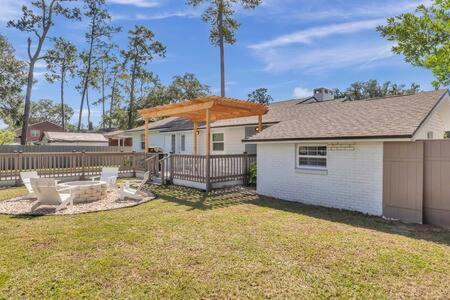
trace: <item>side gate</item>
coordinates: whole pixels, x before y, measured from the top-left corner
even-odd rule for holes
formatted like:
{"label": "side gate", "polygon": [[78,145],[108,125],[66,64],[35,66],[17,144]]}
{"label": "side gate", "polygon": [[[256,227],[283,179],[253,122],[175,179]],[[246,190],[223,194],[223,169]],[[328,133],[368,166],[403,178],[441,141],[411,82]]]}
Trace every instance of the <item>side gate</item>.
{"label": "side gate", "polygon": [[450,228],[450,140],[427,140],[412,142],[386,142],[384,146],[383,213],[386,217],[398,219],[406,222],[431,224]]}

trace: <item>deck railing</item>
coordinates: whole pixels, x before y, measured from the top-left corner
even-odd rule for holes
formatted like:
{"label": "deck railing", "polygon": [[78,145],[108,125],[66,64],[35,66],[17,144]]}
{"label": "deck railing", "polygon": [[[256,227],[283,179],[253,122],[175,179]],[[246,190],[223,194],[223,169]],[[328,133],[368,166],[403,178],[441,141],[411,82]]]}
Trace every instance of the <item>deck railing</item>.
{"label": "deck railing", "polygon": [[176,179],[200,183],[204,183],[208,186],[212,183],[239,181],[246,182],[250,167],[256,160],[256,155],[239,154],[227,155],[211,155],[208,162],[207,156],[201,155],[191,155],[177,154],[165,156],[161,158],[159,154],[128,152],[65,152],[43,153],[0,153],[0,182],[8,182],[14,184],[20,184],[20,172],[29,171],[37,171],[40,176],[57,178],[74,177],[82,180],[100,173],[103,167],[110,166],[118,166],[120,174],[128,174],[135,176],[137,171],[149,171],[155,176],[160,176],[163,184]]}
{"label": "deck railing", "polygon": [[20,172],[29,171],[37,171],[40,176],[57,178],[66,177],[77,177],[81,179],[86,179],[86,177],[100,174],[102,167],[109,166],[115,166],[119,167],[119,174],[125,173],[135,175],[136,171],[147,171],[150,167],[146,161],[152,154],[129,152],[65,152],[43,153],[19,153],[0,153],[0,181],[4,181],[20,183]]}
{"label": "deck railing", "polygon": [[208,168],[207,156],[203,155],[195,155],[175,154],[170,156],[164,161],[167,161],[168,167],[163,168],[167,170],[167,174],[162,174],[163,177],[168,176],[171,180],[176,179],[202,183],[209,183],[236,181],[246,181],[251,164],[256,162],[256,155],[241,154],[223,155],[211,155],[209,158],[209,171]]}

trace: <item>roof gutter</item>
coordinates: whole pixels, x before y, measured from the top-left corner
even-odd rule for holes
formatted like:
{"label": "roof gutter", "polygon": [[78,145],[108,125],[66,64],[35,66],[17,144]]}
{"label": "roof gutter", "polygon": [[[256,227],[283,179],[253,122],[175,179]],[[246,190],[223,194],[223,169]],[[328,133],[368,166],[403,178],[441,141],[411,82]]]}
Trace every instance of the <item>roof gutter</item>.
{"label": "roof gutter", "polygon": [[335,141],[339,142],[344,141],[356,141],[360,140],[365,141],[373,141],[396,140],[411,140],[412,135],[387,135],[385,136],[353,136],[331,137],[323,137],[301,138],[287,138],[265,139],[243,139],[242,142],[245,143],[259,143],[282,142],[299,142],[310,141],[319,142],[324,141],[326,142]]}

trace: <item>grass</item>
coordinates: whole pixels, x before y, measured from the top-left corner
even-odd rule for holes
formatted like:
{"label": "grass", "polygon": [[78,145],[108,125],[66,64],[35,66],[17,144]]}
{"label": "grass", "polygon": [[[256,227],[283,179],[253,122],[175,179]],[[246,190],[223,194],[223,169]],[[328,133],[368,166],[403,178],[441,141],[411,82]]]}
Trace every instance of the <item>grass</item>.
{"label": "grass", "polygon": [[[446,298],[450,293],[450,232],[432,227],[405,225],[359,214],[262,198],[246,193],[233,191],[215,194],[206,198],[198,191],[177,187],[151,187],[159,199],[134,208],[72,216],[37,217],[32,218],[0,216],[0,298],[127,298],[307,298]],[[0,189],[0,200],[25,193],[23,188]]]}

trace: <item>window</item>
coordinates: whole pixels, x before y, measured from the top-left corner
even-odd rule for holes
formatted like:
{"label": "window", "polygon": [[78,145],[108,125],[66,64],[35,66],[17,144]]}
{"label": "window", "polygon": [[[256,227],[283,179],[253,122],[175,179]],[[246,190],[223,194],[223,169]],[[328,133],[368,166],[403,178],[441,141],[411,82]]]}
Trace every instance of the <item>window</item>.
{"label": "window", "polygon": [[212,147],[213,151],[224,151],[224,133],[213,133],[212,136]]}
{"label": "window", "polygon": [[180,148],[181,146],[181,151],[183,151],[184,153],[185,149],[185,141],[186,143],[185,139],[185,135],[181,135],[181,143]]}
{"label": "window", "polygon": [[171,137],[171,153],[175,153],[176,143],[176,135],[172,134]]}
{"label": "window", "polygon": [[40,137],[40,130],[31,130],[31,136],[34,137]]}
{"label": "window", "polygon": [[141,134],[140,138],[141,142],[141,149],[144,150],[145,148],[145,134]]}
{"label": "window", "polygon": [[432,131],[428,131],[430,132],[427,132],[427,139],[433,139],[434,137],[434,135]]}
{"label": "window", "polygon": [[297,167],[300,168],[324,169],[326,169],[327,165],[327,146],[305,146],[299,145],[297,148]]}

